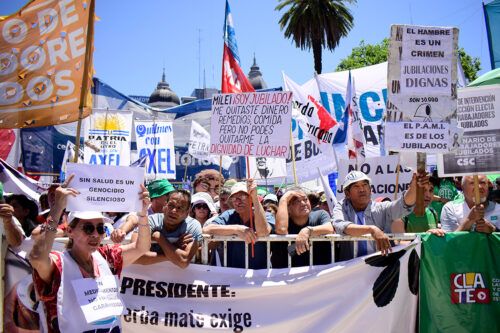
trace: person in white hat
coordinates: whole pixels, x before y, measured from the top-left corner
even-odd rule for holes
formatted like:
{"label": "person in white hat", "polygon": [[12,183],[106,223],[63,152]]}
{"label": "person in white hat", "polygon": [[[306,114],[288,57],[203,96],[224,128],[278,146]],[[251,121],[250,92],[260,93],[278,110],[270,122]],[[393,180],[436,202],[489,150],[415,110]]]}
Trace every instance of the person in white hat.
{"label": "person in white hat", "polygon": [[[147,209],[150,203],[148,192],[142,184],[139,196],[142,201],[142,209],[139,213],[139,236],[136,242],[125,245],[118,244],[101,246],[101,242],[105,235],[104,224],[105,217],[99,212],[83,211],[70,213],[68,219],[68,232],[69,242],[64,252],[51,251],[56,234],[57,224],[65,208],[68,195],[76,196],[80,193],[72,188],[66,188],[75,175],[71,175],[64,184],[55,190],[55,204],[51,207],[50,216],[39,234],[33,234],[34,244],[29,256],[29,260],[33,268],[33,282],[38,295],[43,304],[44,312],[40,319],[49,332],[120,331],[120,316],[124,310],[124,305],[118,296],[119,284],[117,277],[121,274],[122,268],[131,264],[149,250],[151,242],[149,225],[147,221]],[[87,307],[90,295],[100,295],[96,305]]]}
{"label": "person in white hat", "polygon": [[[249,256],[249,260],[248,267],[252,269],[262,269],[267,267],[267,248],[265,243],[256,243],[259,237],[268,236],[272,230],[274,223],[274,218],[271,213],[266,213],[258,199],[257,194],[257,187],[252,178],[248,179],[246,184],[242,181],[232,186],[230,196],[228,200],[233,208],[226,211],[214,219],[205,224],[203,230],[205,234],[226,236],[231,235],[235,235],[245,242],[229,242],[227,248],[227,267],[245,268],[245,245],[247,246],[251,243],[255,243],[254,247],[255,253],[254,257]],[[251,228],[250,218],[253,217],[253,228]]]}
{"label": "person in white hat", "polygon": [[333,218],[332,222],[336,232],[341,235],[360,236],[366,234],[370,234],[375,240],[375,245],[373,242],[359,241],[356,246],[347,242],[338,242],[347,244],[340,244],[339,259],[345,260],[375,252],[375,250],[381,251],[383,255],[387,255],[391,250],[391,245],[385,232],[391,232],[391,227],[392,221],[412,213],[416,200],[417,186],[424,187],[428,182],[428,177],[426,174],[418,175],[414,174],[408,190],[404,192],[400,198],[391,202],[376,202],[371,199],[371,179],[363,172],[354,170],[347,174],[343,183],[343,189],[345,194],[345,198],[336,204],[333,213]]}
{"label": "person in white hat", "polygon": [[216,209],[212,197],[208,193],[204,192],[198,192],[193,194],[191,198],[191,207],[190,216],[195,219],[203,226],[212,216],[217,215]]}

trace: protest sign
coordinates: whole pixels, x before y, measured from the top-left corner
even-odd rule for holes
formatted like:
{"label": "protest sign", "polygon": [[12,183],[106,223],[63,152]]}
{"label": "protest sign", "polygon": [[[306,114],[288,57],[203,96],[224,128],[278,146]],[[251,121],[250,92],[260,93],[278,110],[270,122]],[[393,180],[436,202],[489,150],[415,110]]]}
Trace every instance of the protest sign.
{"label": "protest sign", "polygon": [[144,169],[136,167],[108,166],[102,166],[83,164],[67,163],[67,175],[76,174],[69,186],[81,192],[77,197],[69,196],[68,199],[67,210],[71,211],[133,212],[142,210],[142,203],[139,199],[140,186],[144,181]]}
{"label": "protest sign", "polygon": [[386,150],[399,151],[409,151],[433,153],[440,153],[447,152],[454,148],[458,145],[456,136],[458,135],[455,127],[445,122],[436,123],[430,122],[386,122],[385,133],[385,144]]}
{"label": "protest sign", "polygon": [[403,25],[392,25],[391,30],[391,38],[389,51],[388,82],[388,98],[403,114],[406,119],[417,121],[439,121],[447,119],[455,113],[456,107],[457,89],[456,85],[457,77],[457,63],[458,29],[449,27],[438,27]]}
{"label": "protest sign", "polygon": [[215,155],[275,157],[286,158],[288,153],[290,140],[290,128],[292,109],[292,92],[260,92],[258,93],[223,94],[213,96],[212,105],[210,153]]}
{"label": "protest sign", "polygon": [[[78,120],[78,108],[84,105],[82,117],[89,116],[91,109],[90,89],[92,66],[92,41],[86,41],[93,38],[94,1],[77,0],[73,1],[43,1],[37,0],[30,2],[19,11],[0,20],[0,73],[2,77],[0,85],[0,128],[37,127],[72,122]],[[82,97],[82,89],[88,93]]]}
{"label": "protest sign", "polygon": [[132,112],[124,111],[94,110],[91,116],[85,119],[84,130],[85,145],[84,152],[84,162],[88,164],[126,166],[130,165],[130,148],[132,124]]}
{"label": "protest sign", "polygon": [[440,177],[467,175],[474,173],[494,173],[500,171],[500,85],[489,85],[491,86],[473,87],[458,90],[458,102],[457,117],[459,125],[464,131],[464,133],[458,149],[455,153],[450,154],[438,155],[438,171]]}
{"label": "protest sign", "polygon": [[135,121],[135,129],[137,148],[140,157],[147,155],[146,170],[146,179],[176,179],[174,142],[173,127],[172,122],[166,121],[153,122],[151,121]]}
{"label": "protest sign", "polygon": [[286,160],[281,158],[252,157],[250,157],[248,166],[249,170],[248,174],[254,179],[256,180],[258,185],[264,184],[268,185],[273,184],[281,184],[283,181],[283,177],[287,176],[286,164]]}
{"label": "protest sign", "polygon": [[[389,197],[392,201],[395,192],[401,193],[409,188],[413,173],[412,169],[399,165],[399,182],[396,189],[396,176],[398,168],[398,155],[390,155],[390,156],[367,158],[359,165],[357,170],[364,172],[367,176],[371,178],[372,198],[385,197]],[[339,178],[340,182],[343,182],[346,176],[350,171],[355,170],[355,160],[339,160]],[[344,198],[343,188],[342,183],[338,183],[336,195],[338,201]]]}
{"label": "protest sign", "polygon": [[188,150],[189,154],[196,158],[200,160],[208,161],[211,163],[218,165],[220,164],[220,160],[222,160],[222,168],[228,169],[233,161],[231,157],[225,155],[220,157],[219,156],[210,154],[210,133],[197,122],[192,120],[190,133],[190,137],[188,143]]}

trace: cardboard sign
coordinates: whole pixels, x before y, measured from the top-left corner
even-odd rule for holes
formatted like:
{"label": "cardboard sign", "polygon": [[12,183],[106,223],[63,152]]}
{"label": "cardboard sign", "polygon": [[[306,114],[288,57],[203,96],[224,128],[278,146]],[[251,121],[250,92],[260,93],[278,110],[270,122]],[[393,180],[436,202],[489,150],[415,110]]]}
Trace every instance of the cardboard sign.
{"label": "cardboard sign", "polygon": [[132,129],[132,112],[125,111],[94,110],[91,116],[84,120],[84,136],[85,140],[84,155],[84,160],[86,164],[104,165],[127,166],[130,164],[130,148]]}
{"label": "cardboard sign", "polygon": [[439,121],[447,119],[455,113],[456,107],[457,89],[456,85],[457,77],[457,58],[456,54],[458,42],[458,28],[399,25],[392,25],[391,30],[391,37],[389,54],[388,77],[388,99],[402,112],[406,119],[417,121]]}
{"label": "cardboard sign", "polygon": [[458,133],[455,127],[445,122],[438,123],[426,122],[386,122],[385,132],[386,140],[385,144],[386,150],[399,151],[410,151],[432,153],[441,153],[448,152],[458,146]]}
{"label": "cardboard sign", "polygon": [[77,197],[69,196],[67,202],[67,211],[73,211],[130,212],[136,212],[142,210],[142,203],[139,198],[140,186],[144,181],[144,168],[131,167],[99,166],[83,164],[67,163],[67,175],[76,174],[69,186],[81,192]]}
{"label": "cardboard sign", "polygon": [[260,92],[258,93],[223,94],[213,96],[212,103],[210,154],[218,155],[241,156],[257,156],[286,158],[289,150],[292,107],[292,92]]}
{"label": "cardboard sign", "polygon": [[96,278],[85,278],[76,280],[72,280],[72,286],[76,296],[78,304],[81,308],[87,322],[87,323],[91,323],[111,317],[119,316],[123,313],[124,305],[122,301],[119,297],[119,283],[117,277],[113,275],[111,276],[104,276]]}
{"label": "cardboard sign", "polygon": [[153,122],[149,121],[135,121],[135,130],[137,146],[139,157],[147,156],[146,167],[146,179],[176,179],[175,155],[173,127],[172,122],[160,121]]}
{"label": "cardboard sign", "polygon": [[472,87],[459,90],[458,95],[458,107],[457,118],[459,122],[459,126],[465,131],[458,150],[452,154],[438,155],[438,171],[440,177],[467,175],[474,173],[496,173],[500,171],[500,84],[480,87]]}
{"label": "cardboard sign", "polygon": [[[396,192],[396,177],[398,166],[398,156],[394,155],[374,158],[366,158],[362,164],[358,164],[358,170],[363,172],[371,178],[372,190],[372,198],[374,199],[380,197],[389,197],[392,201],[394,198],[394,193]],[[344,198],[343,188],[342,183],[349,172],[355,169],[355,161],[351,160],[339,160],[339,181],[336,196],[338,201]],[[400,194],[409,188],[413,173],[412,169],[403,166],[399,166],[400,173],[399,176],[399,183],[397,188],[397,192]]]}

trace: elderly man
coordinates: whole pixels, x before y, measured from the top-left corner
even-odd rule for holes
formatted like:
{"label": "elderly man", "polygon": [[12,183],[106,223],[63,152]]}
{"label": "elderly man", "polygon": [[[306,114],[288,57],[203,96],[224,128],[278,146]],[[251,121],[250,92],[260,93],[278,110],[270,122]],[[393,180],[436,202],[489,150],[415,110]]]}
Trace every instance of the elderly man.
{"label": "elderly man", "polygon": [[[390,232],[392,221],[403,217],[411,213],[416,202],[417,182],[417,176],[414,175],[409,188],[400,198],[392,202],[376,202],[371,199],[371,180],[367,175],[360,171],[351,171],[346,177],[343,184],[345,198],[337,203],[333,212],[333,225],[336,232],[342,235],[359,236],[366,234],[370,234],[375,240],[377,250],[381,251],[383,255],[387,255],[391,250],[391,245],[387,236],[384,232]],[[340,247],[339,260],[345,260],[375,252],[375,247],[373,242],[359,241],[356,247],[349,243],[343,244],[339,244]],[[418,186],[422,187],[427,185],[428,181],[428,176],[418,176]]]}
{"label": "elderly man", "polygon": [[[305,266],[309,266],[309,252],[310,248],[309,237],[324,235],[333,233],[333,228],[331,223],[329,214],[322,210],[312,210],[310,201],[307,195],[302,188],[296,187],[286,191],[279,203],[278,210],[276,216],[276,233],[281,235],[292,234],[296,234],[295,253],[291,250],[292,260],[292,267]],[[318,265],[331,263],[331,249],[330,242],[317,242],[314,244],[313,257],[313,264]],[[272,258],[273,268],[287,267],[286,244],[273,244],[273,253]]]}
{"label": "elderly man", "polygon": [[[245,247],[250,243],[254,243],[255,256],[251,257],[251,251],[249,248],[249,268],[254,269],[262,269],[267,267],[267,248],[265,243],[256,243],[258,237],[267,236],[269,235],[274,224],[274,217],[269,213],[265,213],[263,208],[258,199],[256,185],[252,179],[248,179],[247,184],[240,182],[232,186],[230,195],[228,200],[233,208],[226,211],[213,220],[206,223],[203,228],[203,233],[224,236],[235,235],[245,242],[229,242],[227,249],[227,267],[245,268]],[[252,229],[250,221],[253,215],[253,227]],[[252,203],[254,208],[252,211]]]}
{"label": "elderly man", "polygon": [[480,203],[474,203],[474,181],[473,176],[466,176],[462,178],[463,197],[457,199],[449,202],[444,206],[441,215],[441,225],[443,230],[447,232],[458,231],[465,231],[474,230],[479,232],[488,233],[499,231],[500,225],[500,206],[494,202],[487,200],[488,194],[488,181],[486,175],[478,175],[479,185]]}

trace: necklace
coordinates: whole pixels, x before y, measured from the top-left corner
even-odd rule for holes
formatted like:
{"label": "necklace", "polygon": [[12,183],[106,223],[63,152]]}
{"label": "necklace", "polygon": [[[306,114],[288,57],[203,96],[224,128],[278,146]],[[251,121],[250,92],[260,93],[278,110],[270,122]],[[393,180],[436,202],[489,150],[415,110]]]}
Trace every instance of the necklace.
{"label": "necklace", "polygon": [[88,261],[87,263],[80,262],[73,254],[71,250],[68,252],[73,259],[78,265],[81,269],[83,269],[86,273],[90,275],[90,277],[95,278],[93,261],[91,260],[89,265]]}

